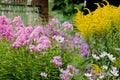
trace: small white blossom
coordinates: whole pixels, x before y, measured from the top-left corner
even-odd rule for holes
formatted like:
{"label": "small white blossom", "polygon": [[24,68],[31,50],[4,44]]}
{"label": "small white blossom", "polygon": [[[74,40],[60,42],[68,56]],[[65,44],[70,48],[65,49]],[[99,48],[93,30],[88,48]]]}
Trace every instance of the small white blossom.
{"label": "small white blossom", "polygon": [[68,70],[59,69],[61,73],[65,73],[64,74],[71,72]]}
{"label": "small white blossom", "polygon": [[95,80],[91,77],[89,77],[88,80]]}
{"label": "small white blossom", "polygon": [[100,73],[99,75],[99,79],[103,79],[105,77],[105,73]]}
{"label": "small white blossom", "polygon": [[56,36],[55,39],[56,41],[61,43],[62,42],[64,41],[64,37],[60,36]]}
{"label": "small white blossom", "polygon": [[113,67],[112,65],[112,70],[110,70],[110,75],[113,76],[119,76],[118,72],[119,72],[117,69],[117,67]]}
{"label": "small white blossom", "polygon": [[68,74],[69,76],[73,76],[73,74],[69,72]]}
{"label": "small white blossom", "polygon": [[107,54],[108,58],[113,62],[116,58],[112,56],[114,55],[111,54]]}
{"label": "small white blossom", "polygon": [[94,59],[99,60],[101,58],[97,56],[98,55],[92,54],[92,56]]}
{"label": "small white blossom", "polygon": [[106,56],[107,54],[107,52],[102,52],[99,56],[102,58]]}
{"label": "small white blossom", "polygon": [[93,75],[90,73],[85,73],[84,75],[87,77],[91,77]]}
{"label": "small white blossom", "polygon": [[108,66],[104,65],[101,67],[106,70],[108,69]]}
{"label": "small white blossom", "polygon": [[59,68],[59,70],[62,74],[64,70]]}
{"label": "small white blossom", "polygon": [[94,80],[93,77],[92,73],[87,73],[83,74],[87,77],[87,80]]}
{"label": "small white blossom", "polygon": [[84,7],[86,7],[87,2],[88,1],[84,0]]}
{"label": "small white blossom", "polygon": [[43,72],[41,72],[40,75],[44,77],[47,77],[47,73]]}
{"label": "small white blossom", "polygon": [[120,48],[116,48],[114,49],[119,51],[120,49]]}

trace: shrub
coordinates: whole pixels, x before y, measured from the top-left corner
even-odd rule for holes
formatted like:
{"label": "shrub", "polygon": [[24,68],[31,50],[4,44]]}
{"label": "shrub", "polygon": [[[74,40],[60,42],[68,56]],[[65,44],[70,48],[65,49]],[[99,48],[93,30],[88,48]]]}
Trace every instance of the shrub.
{"label": "shrub", "polygon": [[[81,70],[85,71],[84,70],[85,65],[89,65],[86,57],[89,55],[89,48],[85,42],[80,38],[80,35],[76,34],[73,30],[73,25],[68,22],[61,23],[56,19],[52,19],[48,24],[43,26],[41,25],[33,26],[35,27],[29,26],[25,26],[20,16],[14,18],[13,20],[9,19],[5,16],[0,16],[0,43],[0,80],[44,80],[58,80],[62,79],[65,80],[72,79],[76,79],[76,80],[83,77]],[[83,47],[82,49],[82,44],[85,45],[85,50]]]}
{"label": "shrub", "polygon": [[119,16],[120,18],[119,12],[120,14],[120,5],[119,7],[115,7],[111,5],[106,1],[107,5],[105,6],[103,3],[104,7],[103,8],[98,5],[100,4],[95,4],[99,6],[98,7],[95,11],[91,12],[86,8],[88,10],[89,14],[85,15],[77,9],[78,11],[75,17],[74,18],[74,25],[87,43],[89,44],[90,51],[91,61],[93,61],[93,64],[89,67],[87,69],[85,75],[88,79],[94,79],[107,80],[111,78],[115,79],[119,79],[119,77],[118,77],[120,73],[119,70],[120,68],[119,63],[120,61],[118,60],[120,55],[119,49],[120,45],[119,42],[120,26],[120,22],[119,24],[120,19]]}

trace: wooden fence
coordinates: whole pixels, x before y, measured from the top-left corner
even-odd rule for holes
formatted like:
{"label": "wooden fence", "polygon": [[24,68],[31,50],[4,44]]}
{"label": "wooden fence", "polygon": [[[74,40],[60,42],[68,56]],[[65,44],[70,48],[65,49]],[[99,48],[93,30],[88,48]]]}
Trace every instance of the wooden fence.
{"label": "wooden fence", "polygon": [[26,25],[29,25],[36,24],[36,21],[42,17],[44,14],[44,19],[45,17],[47,21],[48,15],[48,3],[47,1],[49,0],[43,1],[45,0],[0,0],[0,15],[5,15],[11,18],[14,18],[16,16],[21,16]]}

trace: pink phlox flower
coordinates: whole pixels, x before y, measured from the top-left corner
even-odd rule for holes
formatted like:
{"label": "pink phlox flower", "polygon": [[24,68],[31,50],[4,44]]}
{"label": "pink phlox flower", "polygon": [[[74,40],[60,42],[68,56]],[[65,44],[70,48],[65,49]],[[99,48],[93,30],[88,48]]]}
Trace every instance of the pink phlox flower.
{"label": "pink phlox flower", "polygon": [[75,73],[79,73],[79,70],[72,66],[73,65],[69,65],[68,64],[67,69]]}
{"label": "pink phlox flower", "polygon": [[50,20],[52,21],[49,22],[50,25],[61,23],[60,22],[58,19],[54,18]]}
{"label": "pink phlox flower", "polygon": [[19,28],[16,32],[14,29],[14,37],[16,38],[23,32],[25,28],[21,27],[23,28]]}
{"label": "pink phlox flower", "polygon": [[72,69],[74,73],[79,73],[81,71],[78,69],[74,68]]}
{"label": "pink phlox flower", "polygon": [[81,36],[76,35],[73,39],[73,43],[76,44],[81,44],[82,42],[81,38],[79,37]]}
{"label": "pink phlox flower", "polygon": [[61,75],[60,73],[60,78],[64,80],[69,80],[72,75],[73,77],[73,73],[79,73],[80,71],[71,65],[68,65],[66,69],[65,70],[61,69],[60,68]]}
{"label": "pink phlox flower", "polygon": [[36,50],[37,51],[41,51],[47,47],[43,46],[45,45],[39,44],[38,45],[37,44],[35,48]]}
{"label": "pink phlox flower", "polygon": [[43,28],[40,26],[35,26],[34,30],[31,32],[33,33],[31,33],[29,38],[32,40],[37,41],[39,39],[40,35],[40,33],[43,34],[44,32]]}
{"label": "pink phlox flower", "polygon": [[67,28],[73,30],[73,25],[71,24],[67,21],[65,22],[61,25],[65,27],[65,31],[66,29]]}
{"label": "pink phlox flower", "polygon": [[29,49],[31,53],[32,52],[36,50],[34,45],[29,45]]}
{"label": "pink phlox flower", "polygon": [[33,29],[33,27],[29,26],[25,28],[25,33],[29,35],[32,33]]}
{"label": "pink phlox flower", "polygon": [[61,62],[62,61],[61,56],[55,56],[53,59]]}
{"label": "pink phlox flower", "polygon": [[5,16],[0,16],[0,24],[3,25],[10,25],[12,21],[12,20],[8,18]]}
{"label": "pink phlox flower", "polygon": [[47,36],[41,36],[37,41],[37,43],[43,43],[47,41],[45,40],[49,40]]}
{"label": "pink phlox flower", "polygon": [[60,73],[60,78],[64,80],[69,80],[72,74],[70,73],[62,73],[61,75]]}
{"label": "pink phlox flower", "polygon": [[45,55],[48,53],[45,51],[43,51],[42,54]]}
{"label": "pink phlox flower", "polygon": [[39,44],[41,44],[45,47],[43,48],[47,48],[51,46],[51,42],[47,36],[43,36],[41,37],[37,40],[38,45]]}
{"label": "pink phlox flower", "polygon": [[84,43],[80,45],[80,50],[82,54],[82,56],[87,57],[89,54],[89,50],[88,52],[89,48],[88,45]]}
{"label": "pink phlox flower", "polygon": [[[29,44],[33,44],[35,41],[36,43],[34,50],[37,51],[41,51],[47,48],[51,47],[51,42],[47,36],[42,36],[36,40],[33,41]],[[32,51],[33,51],[33,50],[32,49]]]}
{"label": "pink phlox flower", "polygon": [[17,44],[17,47],[23,46],[29,44],[30,39],[29,41],[29,35],[30,35],[32,31],[32,27],[26,27],[24,28],[25,27],[22,28],[18,31],[14,37],[16,37],[16,39],[12,46],[15,47],[16,47]]}
{"label": "pink phlox flower", "polygon": [[62,60],[61,56],[54,56],[52,60],[49,61],[51,62],[58,66],[59,67],[63,66],[62,65]]}
{"label": "pink phlox flower", "polygon": [[16,48],[20,47],[21,43],[19,42],[14,42],[11,46],[11,47],[15,47]]}
{"label": "pink phlox flower", "polygon": [[[13,29],[12,29],[12,25],[11,24],[7,24],[7,21],[6,20],[3,20],[3,23],[2,22],[0,23],[0,36],[1,36],[1,41],[2,39],[5,39],[5,38],[8,39],[8,41],[12,42],[13,41]],[[1,21],[1,20],[0,20]]]}
{"label": "pink phlox flower", "polygon": [[20,16],[18,16],[14,18],[12,22],[14,26],[14,27],[19,28],[20,27],[24,27],[24,25],[23,21]]}

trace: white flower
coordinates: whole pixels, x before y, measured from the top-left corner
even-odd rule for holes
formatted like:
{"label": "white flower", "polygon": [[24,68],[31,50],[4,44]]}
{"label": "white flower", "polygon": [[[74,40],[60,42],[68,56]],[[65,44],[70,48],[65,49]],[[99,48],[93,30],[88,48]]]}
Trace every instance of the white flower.
{"label": "white flower", "polygon": [[87,2],[88,1],[84,0],[84,7],[86,7]]}
{"label": "white flower", "polygon": [[56,41],[61,43],[62,42],[64,41],[64,37],[60,36],[56,36],[55,39]]}
{"label": "white flower", "polygon": [[64,71],[64,70],[59,68],[59,70],[62,74]]}
{"label": "white flower", "polygon": [[96,80],[91,77],[88,77],[88,80]]}
{"label": "white flower", "polygon": [[106,70],[108,69],[108,66],[104,65],[101,67]]}
{"label": "white flower", "polygon": [[108,58],[113,62],[116,58],[112,56],[114,55],[111,54],[107,54]]}
{"label": "white flower", "polygon": [[105,73],[100,73],[99,75],[99,79],[101,79],[105,77]]}
{"label": "white flower", "polygon": [[89,80],[94,80],[94,79],[91,73],[85,73],[85,75],[88,79]]}
{"label": "white flower", "polygon": [[84,75],[87,77],[91,77],[93,75],[90,73],[85,73]]}
{"label": "white flower", "polygon": [[110,75],[113,76],[119,76],[118,72],[119,72],[117,69],[117,67],[113,67],[112,65],[112,70],[110,70]]}
{"label": "white flower", "polygon": [[107,52],[102,52],[99,56],[102,58],[106,56],[107,54]]}
{"label": "white flower", "polygon": [[43,72],[41,72],[40,75],[44,77],[47,77],[47,73]]}
{"label": "white flower", "polygon": [[93,58],[97,60],[101,59],[99,58],[101,57],[96,56],[98,55],[92,54]]}
{"label": "white flower", "polygon": [[120,48],[115,48],[115,50],[120,50]]}

